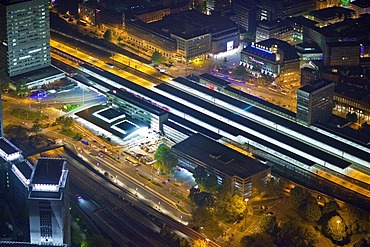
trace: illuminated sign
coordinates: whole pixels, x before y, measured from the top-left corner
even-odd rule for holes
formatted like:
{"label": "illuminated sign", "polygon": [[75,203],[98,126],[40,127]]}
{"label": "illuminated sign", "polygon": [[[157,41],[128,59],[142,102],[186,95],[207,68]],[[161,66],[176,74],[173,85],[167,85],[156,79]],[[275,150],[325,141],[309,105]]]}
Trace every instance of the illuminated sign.
{"label": "illuminated sign", "polygon": [[254,44],[254,42],[252,42],[251,47],[267,53],[272,54],[274,53],[272,51],[270,50],[272,49],[258,44]]}
{"label": "illuminated sign", "polygon": [[53,192],[57,192],[59,189],[59,185],[49,184],[33,184],[33,191],[40,191]]}

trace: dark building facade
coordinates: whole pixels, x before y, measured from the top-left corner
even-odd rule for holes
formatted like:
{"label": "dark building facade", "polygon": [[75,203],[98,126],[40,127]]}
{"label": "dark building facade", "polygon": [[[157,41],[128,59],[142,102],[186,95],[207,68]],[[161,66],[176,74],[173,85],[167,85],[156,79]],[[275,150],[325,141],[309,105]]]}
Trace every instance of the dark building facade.
{"label": "dark building facade", "polygon": [[309,126],[317,121],[324,120],[332,115],[333,106],[334,83],[320,79],[313,81],[306,85],[302,87],[298,90],[297,99],[297,121],[305,125]]}

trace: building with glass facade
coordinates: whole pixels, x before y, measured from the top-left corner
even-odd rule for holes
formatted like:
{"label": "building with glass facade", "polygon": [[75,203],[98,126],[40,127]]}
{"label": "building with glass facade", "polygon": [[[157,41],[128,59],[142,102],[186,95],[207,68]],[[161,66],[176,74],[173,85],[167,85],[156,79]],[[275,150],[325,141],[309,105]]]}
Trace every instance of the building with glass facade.
{"label": "building with glass facade", "polygon": [[0,0],[0,28],[3,32],[0,32],[0,39],[2,43],[0,45],[0,66],[6,69],[10,77],[18,75],[38,69],[50,66],[51,62],[50,55],[50,33],[48,0],[26,0],[22,1],[12,0]]}
{"label": "building with glass facade", "polygon": [[297,95],[297,120],[298,122],[308,126],[316,122],[324,120],[332,115],[333,106],[334,83],[320,79],[313,81],[299,89]]}
{"label": "building with glass facade", "polygon": [[67,161],[65,158],[57,158],[41,157],[35,162],[35,167],[30,178],[28,202],[29,210],[30,242],[42,245],[45,244],[59,244],[61,245],[70,243],[70,229],[69,200],[68,171],[66,167]]}

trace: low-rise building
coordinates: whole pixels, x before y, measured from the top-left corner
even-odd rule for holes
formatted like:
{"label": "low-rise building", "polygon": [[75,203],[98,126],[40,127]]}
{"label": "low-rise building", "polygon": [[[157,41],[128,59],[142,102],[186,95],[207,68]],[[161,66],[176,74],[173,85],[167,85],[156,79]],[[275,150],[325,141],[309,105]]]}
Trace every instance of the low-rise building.
{"label": "low-rise building", "polygon": [[222,144],[212,140],[200,134],[194,134],[183,141],[172,146],[172,149],[179,159],[179,165],[189,170],[193,170],[198,166],[205,168],[210,173],[215,174],[218,178],[219,183],[230,181],[231,183],[231,193],[235,193],[236,189],[245,197],[249,197],[252,193],[260,190],[262,185],[266,183],[271,173],[271,167],[234,150]]}

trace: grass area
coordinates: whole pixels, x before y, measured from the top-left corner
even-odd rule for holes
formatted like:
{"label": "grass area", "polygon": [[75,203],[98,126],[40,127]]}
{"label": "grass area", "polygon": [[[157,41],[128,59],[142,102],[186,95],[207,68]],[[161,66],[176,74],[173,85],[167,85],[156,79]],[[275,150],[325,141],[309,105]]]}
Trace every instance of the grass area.
{"label": "grass area", "polygon": [[81,106],[77,104],[76,105],[72,104],[67,104],[65,106],[65,110],[68,112],[76,109]]}
{"label": "grass area", "polygon": [[188,204],[191,204],[191,202],[188,198],[183,196],[180,194],[176,192],[171,191],[171,195],[172,195],[184,202]]}
{"label": "grass area", "polygon": [[77,133],[69,129],[64,129],[60,131],[59,132],[59,133],[71,138],[74,138],[75,137]]}
{"label": "grass area", "polygon": [[176,204],[176,207],[182,212],[186,214],[189,214],[189,212],[180,205],[178,204]]}
{"label": "grass area", "polygon": [[30,120],[32,121],[36,119],[39,119],[40,121],[48,119],[49,117],[44,115],[40,112],[35,111],[31,111],[23,109],[12,109],[11,114],[14,117],[24,120]]}
{"label": "grass area", "polygon": [[279,199],[280,198],[272,198],[264,200],[256,201],[251,202],[251,205],[254,206],[261,205],[273,202]]}
{"label": "grass area", "polygon": [[237,227],[238,231],[243,232],[253,223],[253,221],[247,218],[244,218],[238,225]]}
{"label": "grass area", "polygon": [[141,173],[138,173],[140,177],[144,178],[145,179],[155,185],[161,187],[163,187],[161,184],[153,180],[146,176]]}

